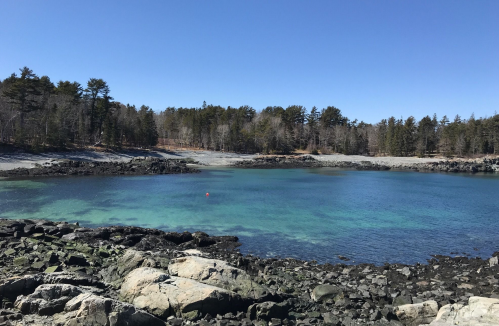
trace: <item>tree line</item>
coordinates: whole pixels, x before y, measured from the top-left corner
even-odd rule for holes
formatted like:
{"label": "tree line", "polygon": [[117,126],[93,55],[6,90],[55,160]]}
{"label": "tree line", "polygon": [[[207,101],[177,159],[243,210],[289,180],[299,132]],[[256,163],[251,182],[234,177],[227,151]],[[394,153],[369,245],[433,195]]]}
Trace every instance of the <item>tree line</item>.
{"label": "tree line", "polygon": [[56,86],[48,76],[39,77],[30,69],[24,66],[18,75],[14,73],[9,77],[0,82],[0,143],[10,143],[20,147],[28,147],[36,150],[47,146],[57,148],[65,148],[71,146],[85,146],[99,144],[104,144],[110,147],[120,147],[124,145],[137,146],[153,146],[157,144],[158,137],[153,109],[143,105],[139,108],[113,101],[108,84],[102,79],[90,78],[85,88],[79,82],[59,81]]}
{"label": "tree line", "polygon": [[300,105],[292,105],[285,108],[280,106],[269,106],[258,112],[250,106],[230,107],[204,104],[197,108],[169,107],[157,114],[145,104],[138,108],[115,101],[110,95],[110,88],[103,79],[90,78],[85,88],[77,82],[59,81],[55,86],[47,76],[39,77],[25,66],[18,75],[14,74],[0,82],[0,142],[29,148],[84,146],[99,144],[110,147],[134,146],[151,147],[160,144],[173,144],[184,147],[194,147],[209,150],[252,153],[291,153],[296,150],[326,153],[402,156],[426,156],[438,154],[449,156],[467,156],[489,154],[499,154],[499,114],[483,118],[470,117],[466,119],[456,116],[451,122],[448,117],[426,116],[418,121],[411,116],[406,119],[392,117],[373,124],[348,119],[338,108],[331,106],[321,109],[314,107],[309,110]]}
{"label": "tree line", "polygon": [[467,121],[457,115],[452,122],[445,116],[438,120],[437,115],[423,117],[419,122],[412,116],[404,120],[391,117],[374,124],[351,120],[342,114],[338,108],[329,106],[320,110],[314,106],[309,112],[301,105],[292,105],[285,108],[278,106],[269,106],[258,112],[248,106],[242,106],[238,108],[215,106],[204,103],[201,108],[168,108],[157,115],[158,131],[162,139],[174,139],[177,144],[214,150],[255,153],[290,153],[298,149],[313,152],[370,155],[411,156],[427,156],[437,154],[448,156],[470,156],[480,154],[499,154],[499,114],[487,118],[475,118],[473,114]]}

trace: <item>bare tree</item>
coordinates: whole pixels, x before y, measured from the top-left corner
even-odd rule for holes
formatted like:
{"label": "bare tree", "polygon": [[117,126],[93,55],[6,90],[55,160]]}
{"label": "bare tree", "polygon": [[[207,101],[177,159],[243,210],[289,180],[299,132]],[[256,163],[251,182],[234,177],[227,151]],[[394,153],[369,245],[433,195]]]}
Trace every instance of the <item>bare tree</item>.
{"label": "bare tree", "polygon": [[223,151],[225,151],[225,146],[228,138],[229,132],[229,125],[227,124],[217,125],[217,140],[219,148]]}

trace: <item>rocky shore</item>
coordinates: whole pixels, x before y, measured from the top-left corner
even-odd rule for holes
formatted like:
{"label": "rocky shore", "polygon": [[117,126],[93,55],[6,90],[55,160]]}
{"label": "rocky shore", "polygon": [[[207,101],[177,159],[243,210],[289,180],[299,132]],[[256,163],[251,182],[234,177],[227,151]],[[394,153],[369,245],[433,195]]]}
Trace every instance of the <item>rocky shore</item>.
{"label": "rocky shore", "polygon": [[238,238],[233,236],[210,236],[202,232],[182,233],[123,226],[87,228],[75,224],[37,220],[2,220],[0,224],[0,325],[299,325],[455,325],[497,325],[499,321],[499,252],[489,259],[436,256],[425,264],[407,265],[396,264],[372,265],[320,264],[292,259],[265,259],[240,253]]}
{"label": "rocky shore", "polygon": [[193,173],[200,171],[186,165],[187,161],[180,159],[169,159],[149,157],[138,157],[125,162],[106,162],[90,161],[92,162],[69,160],[59,161],[43,165],[38,165],[34,168],[20,168],[9,170],[0,171],[0,177],[25,177],[83,175],[136,175],[159,174],[170,174]]}
{"label": "rocky shore", "polygon": [[397,163],[389,165],[366,161],[355,162],[351,161],[333,161],[316,159],[314,156],[306,155],[301,156],[297,155],[290,155],[288,156],[282,155],[280,156],[263,156],[257,157],[251,160],[245,160],[236,162],[231,166],[242,168],[305,168],[324,167],[347,168],[361,170],[408,170],[424,172],[463,172],[467,173],[486,172],[499,172],[499,159],[488,159],[486,158],[474,160],[461,160],[415,163]]}

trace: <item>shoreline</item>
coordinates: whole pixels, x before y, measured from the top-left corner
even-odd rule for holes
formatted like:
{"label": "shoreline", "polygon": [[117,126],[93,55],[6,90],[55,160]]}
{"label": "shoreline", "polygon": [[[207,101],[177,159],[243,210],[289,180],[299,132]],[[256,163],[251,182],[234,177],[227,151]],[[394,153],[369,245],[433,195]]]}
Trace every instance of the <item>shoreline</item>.
{"label": "shoreline", "polygon": [[[0,154],[0,171],[22,168],[28,169],[46,167],[69,160],[83,162],[105,162],[124,163],[136,158],[147,157],[162,159],[189,160],[201,166],[220,167],[256,167],[271,168],[285,165],[281,164],[287,160],[292,162],[296,167],[307,167],[307,164],[301,163],[299,158],[309,157],[314,161],[313,165],[308,164],[308,166],[319,167],[323,166],[349,168],[381,170],[397,169],[402,170],[429,170],[433,167],[445,165],[450,166],[446,171],[460,165],[465,165],[469,166],[483,164],[484,160],[492,161],[495,169],[499,172],[499,159],[490,157],[475,159],[460,159],[448,160],[437,158],[393,157],[372,157],[368,156],[335,154],[327,155],[268,155],[227,153],[210,151],[195,151],[191,150],[179,151],[139,151],[104,152],[84,150],[85,151],[57,152],[40,154],[14,153]],[[280,164],[260,164],[269,163],[276,158],[282,158]]]}
{"label": "shoreline", "polygon": [[[129,226],[116,226],[88,228],[73,224],[43,220],[16,220],[0,219],[0,263],[2,278],[0,285],[0,295],[6,318],[14,325],[64,325],[85,314],[80,309],[76,315],[70,303],[75,301],[96,305],[97,312],[111,320],[110,310],[100,311],[98,302],[107,302],[115,315],[123,314],[133,308],[135,313],[148,320],[144,325],[223,325],[391,325],[395,326],[428,324],[435,320],[438,310],[447,309],[452,305],[470,306],[473,298],[485,297],[499,305],[498,252],[488,259],[460,257],[435,256],[425,264],[386,264],[379,266],[368,264],[324,264],[287,258],[265,258],[241,254],[237,248],[241,245],[235,236],[211,236],[202,232],[187,232],[179,233]],[[203,296],[204,291],[216,291],[218,297],[216,306],[210,304],[210,295]],[[158,293],[157,286],[166,278],[178,285],[175,291],[166,282]],[[148,282],[155,286],[140,290]],[[154,275],[156,281],[148,281],[148,275]],[[170,299],[177,302],[176,306],[169,306]],[[184,282],[189,282],[189,289],[182,288]],[[155,296],[169,299],[157,302]],[[139,293],[141,300],[132,299]],[[422,311],[423,306],[432,308]]]}

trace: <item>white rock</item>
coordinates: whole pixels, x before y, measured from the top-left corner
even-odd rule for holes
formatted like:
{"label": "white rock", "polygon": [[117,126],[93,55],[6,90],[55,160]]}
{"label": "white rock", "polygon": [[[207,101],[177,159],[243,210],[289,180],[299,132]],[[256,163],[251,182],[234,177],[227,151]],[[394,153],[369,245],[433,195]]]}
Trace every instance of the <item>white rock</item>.
{"label": "white rock", "polygon": [[207,284],[219,287],[236,292],[241,295],[254,298],[262,298],[269,294],[268,289],[257,283],[252,281],[250,276],[244,271],[230,265],[225,261],[194,256],[189,256],[173,259],[170,263],[168,267],[170,275],[177,276],[194,280]]}
{"label": "white rock", "polygon": [[499,325],[499,299],[479,297],[470,297],[467,307],[460,304],[445,305],[440,309],[436,318],[433,322],[430,323],[431,326],[445,326],[449,325],[472,326],[486,326]]}
{"label": "white rock", "polygon": [[195,249],[188,249],[181,252],[189,256],[205,256],[206,254],[199,250]]}

